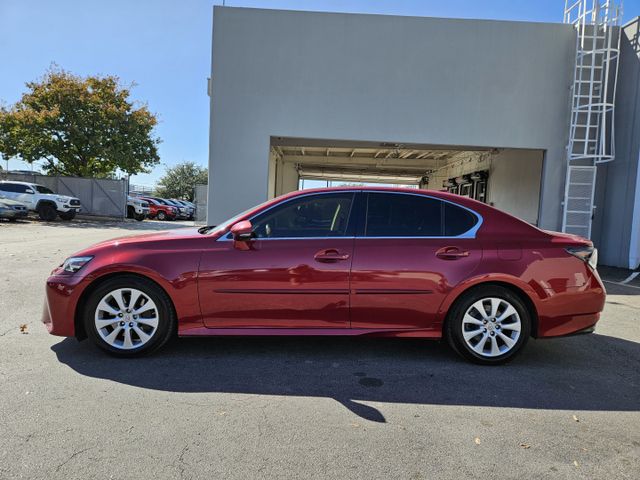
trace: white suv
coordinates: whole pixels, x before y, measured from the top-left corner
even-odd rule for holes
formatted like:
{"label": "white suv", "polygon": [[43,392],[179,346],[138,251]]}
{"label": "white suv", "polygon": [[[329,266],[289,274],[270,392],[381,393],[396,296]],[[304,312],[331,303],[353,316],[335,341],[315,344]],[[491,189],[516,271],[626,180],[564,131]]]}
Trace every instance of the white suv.
{"label": "white suv", "polygon": [[150,212],[150,208],[148,202],[138,198],[129,195],[127,198],[127,218],[134,218],[138,221],[141,221],[148,217]]}
{"label": "white suv", "polygon": [[0,192],[6,197],[24,203],[31,210],[36,211],[41,219],[47,221],[53,221],[59,215],[62,220],[72,220],[81,209],[81,204],[78,198],[55,194],[52,190],[44,186],[27,182],[9,181],[0,181]]}

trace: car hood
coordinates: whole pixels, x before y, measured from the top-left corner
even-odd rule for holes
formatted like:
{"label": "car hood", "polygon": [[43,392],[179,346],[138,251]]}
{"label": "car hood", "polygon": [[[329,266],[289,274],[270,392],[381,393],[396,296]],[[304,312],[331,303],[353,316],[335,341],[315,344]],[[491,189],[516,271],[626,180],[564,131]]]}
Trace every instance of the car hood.
{"label": "car hood", "polygon": [[53,194],[38,194],[41,198],[54,200],[54,202],[57,198],[61,198],[69,200],[73,199],[74,200],[80,200],[76,197],[73,197],[65,195]]}
{"label": "car hood", "polygon": [[0,203],[9,206],[25,206],[25,204],[21,202],[20,202],[5,198],[0,198]]}
{"label": "car hood", "polygon": [[120,237],[101,242],[74,254],[73,256],[86,255],[91,255],[96,253],[101,250],[117,248],[124,246],[139,246],[142,248],[153,248],[155,245],[170,241],[176,241],[194,239],[205,239],[208,237],[198,233],[198,228],[178,228],[160,232],[156,232],[130,236]]}

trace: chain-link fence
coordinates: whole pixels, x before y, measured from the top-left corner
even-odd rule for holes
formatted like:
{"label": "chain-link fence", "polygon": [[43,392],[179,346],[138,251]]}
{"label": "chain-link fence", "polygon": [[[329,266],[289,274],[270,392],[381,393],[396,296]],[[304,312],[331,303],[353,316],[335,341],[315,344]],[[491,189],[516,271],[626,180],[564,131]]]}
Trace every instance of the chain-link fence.
{"label": "chain-link fence", "polygon": [[126,214],[127,195],[126,180],[119,180],[71,177],[3,172],[0,175],[0,179],[10,181],[19,181],[33,183],[45,186],[58,194],[76,197],[80,200],[82,209],[80,213],[86,215],[116,217],[125,218]]}

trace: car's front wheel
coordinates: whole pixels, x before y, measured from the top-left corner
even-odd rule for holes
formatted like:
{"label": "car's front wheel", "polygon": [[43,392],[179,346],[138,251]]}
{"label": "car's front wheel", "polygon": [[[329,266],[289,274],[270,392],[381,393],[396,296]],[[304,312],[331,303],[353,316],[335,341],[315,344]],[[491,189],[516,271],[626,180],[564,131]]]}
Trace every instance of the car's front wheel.
{"label": "car's front wheel", "polygon": [[173,335],[176,329],[176,318],[170,299],[164,290],[151,281],[135,276],[126,275],[108,280],[97,288],[86,303],[84,315],[85,329],[89,338],[100,348],[116,356],[129,357],[151,352],[163,346]]}
{"label": "car's front wheel", "polygon": [[505,363],[521,352],[529,338],[531,329],[531,314],[521,298],[510,290],[503,287],[491,285],[472,288],[456,301],[448,316],[446,333],[450,344],[460,355],[473,362],[488,365]]}
{"label": "car's front wheel", "polygon": [[157,214],[156,218],[161,221],[162,221],[166,220],[167,216],[166,216],[165,212],[161,211],[160,210]]}
{"label": "car's front wheel", "polygon": [[46,221],[52,221],[56,219],[57,213],[56,209],[52,204],[45,203],[38,205],[37,210],[40,219]]}
{"label": "car's front wheel", "polygon": [[65,221],[70,221],[74,219],[76,215],[76,212],[74,211],[68,211],[70,212],[65,212],[59,213],[60,218]]}

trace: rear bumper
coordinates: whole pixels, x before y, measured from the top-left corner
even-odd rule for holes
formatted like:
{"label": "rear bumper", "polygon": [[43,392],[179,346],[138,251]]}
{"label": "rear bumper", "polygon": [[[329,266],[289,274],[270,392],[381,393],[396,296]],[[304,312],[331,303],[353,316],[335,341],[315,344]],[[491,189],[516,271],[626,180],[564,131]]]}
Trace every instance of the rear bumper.
{"label": "rear bumper", "polygon": [[583,333],[590,333],[594,331],[606,301],[606,292],[597,272],[591,272],[585,285],[565,288],[560,292],[547,290],[547,298],[539,303],[537,337],[542,338],[565,336]]}

